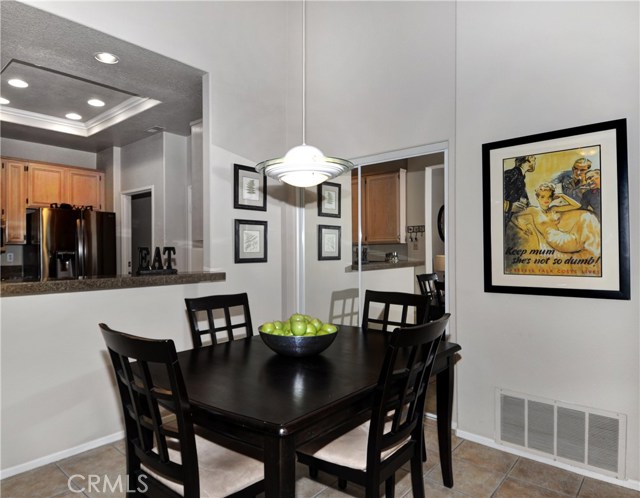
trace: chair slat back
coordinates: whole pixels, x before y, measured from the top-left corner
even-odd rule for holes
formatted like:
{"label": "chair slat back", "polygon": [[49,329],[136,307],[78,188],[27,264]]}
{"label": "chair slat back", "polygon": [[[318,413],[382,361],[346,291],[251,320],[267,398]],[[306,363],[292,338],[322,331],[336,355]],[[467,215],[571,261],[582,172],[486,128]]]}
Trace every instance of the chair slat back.
{"label": "chair slat back", "polygon": [[[422,324],[426,321],[429,303],[422,295],[398,292],[386,292],[366,290],[363,309],[362,324],[362,329],[381,329],[387,333],[398,327],[406,327],[412,325]],[[382,314],[376,314],[376,304],[382,305]]]}
{"label": "chair slat back", "polygon": [[422,444],[423,417],[428,385],[438,346],[443,335],[450,315],[446,314],[438,320],[415,326],[399,328],[392,332],[375,393],[368,443],[367,469],[375,468],[382,459],[382,453],[408,440],[417,445]]}
{"label": "chair slat back", "polygon": [[[127,471],[130,476],[139,473],[141,465],[184,486],[184,496],[199,497],[199,472],[192,418],[187,394],[173,341],[145,339],[113,330],[101,322],[100,327],[114,370],[124,416],[127,448]],[[165,423],[160,412],[160,406],[176,416]],[[179,452],[180,459],[172,460],[169,447]],[[150,364],[163,365],[162,374],[158,374],[157,368],[152,371]],[[158,385],[158,381],[164,381],[162,385],[169,385],[170,389]],[[148,480],[154,479],[146,473]]]}
{"label": "chair slat back", "polygon": [[[212,345],[236,339],[235,331],[244,329],[246,337],[254,335],[249,306],[247,293],[240,294],[214,295],[197,298],[185,298],[185,301],[194,347],[202,347],[202,335],[210,334]],[[208,328],[200,328],[199,316],[205,313]],[[218,332],[226,332],[225,341],[219,341]]]}
{"label": "chair slat back", "polygon": [[438,278],[437,273],[428,273],[416,275],[420,289],[422,295],[426,297],[429,303],[428,320],[433,320],[441,317],[444,313],[445,308],[444,303],[444,283],[439,281]]}

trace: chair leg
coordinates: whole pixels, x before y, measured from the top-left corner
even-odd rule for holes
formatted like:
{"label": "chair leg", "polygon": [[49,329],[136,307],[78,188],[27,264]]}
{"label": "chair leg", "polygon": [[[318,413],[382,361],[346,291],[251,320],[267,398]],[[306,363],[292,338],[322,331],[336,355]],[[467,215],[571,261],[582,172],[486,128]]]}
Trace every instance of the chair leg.
{"label": "chair leg", "polygon": [[419,455],[415,455],[411,460],[411,471],[412,493],[413,498],[425,498],[424,487],[422,461]]}
{"label": "chair leg", "polygon": [[338,487],[343,490],[346,489],[347,485],[347,480],[345,479],[339,478],[338,481]]}
{"label": "chair leg", "polygon": [[311,465],[309,465],[309,474],[311,478],[316,479],[318,476],[318,469],[315,467]]}
{"label": "chair leg", "polygon": [[385,481],[385,494],[386,498],[394,498],[395,494],[395,474],[394,474]]}
{"label": "chair leg", "polygon": [[426,443],[425,439],[424,430],[423,430],[421,438],[421,448],[422,460],[423,462],[427,462],[427,456]]}

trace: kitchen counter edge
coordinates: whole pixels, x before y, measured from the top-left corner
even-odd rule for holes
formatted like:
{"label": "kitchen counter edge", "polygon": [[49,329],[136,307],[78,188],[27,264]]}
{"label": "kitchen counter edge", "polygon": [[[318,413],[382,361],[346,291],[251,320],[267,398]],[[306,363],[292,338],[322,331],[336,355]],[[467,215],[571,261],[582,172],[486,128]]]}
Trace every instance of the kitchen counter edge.
{"label": "kitchen counter edge", "polygon": [[170,275],[125,276],[70,280],[52,280],[41,282],[1,282],[0,287],[0,297],[26,296],[30,295],[107,290],[186,284],[217,281],[223,281],[227,278],[225,272],[215,271],[217,272],[193,272]]}
{"label": "kitchen counter edge", "polygon": [[[423,261],[411,260],[409,261],[400,261],[396,263],[387,262],[383,261],[377,262],[370,262],[362,265],[362,271],[384,270],[402,268],[422,266],[426,263]],[[350,265],[345,268],[345,272],[358,272],[358,264],[353,264],[355,265]]]}

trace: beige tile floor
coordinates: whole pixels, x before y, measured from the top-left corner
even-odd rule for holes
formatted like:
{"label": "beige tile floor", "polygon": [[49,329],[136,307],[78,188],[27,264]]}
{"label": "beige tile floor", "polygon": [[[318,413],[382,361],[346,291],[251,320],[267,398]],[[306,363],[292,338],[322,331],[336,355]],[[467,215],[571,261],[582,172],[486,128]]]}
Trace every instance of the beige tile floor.
{"label": "beige tile floor", "polygon": [[[427,497],[440,498],[556,498],[569,497],[592,498],[640,498],[640,492],[616,486],[454,437],[454,486],[451,490],[443,486],[440,472],[435,422],[428,420],[425,429],[429,458],[424,467],[424,482]],[[86,452],[1,481],[0,494],[1,498],[71,498],[124,496],[124,493],[98,492],[72,492],[68,487],[69,476],[96,474],[109,476],[109,482],[115,483],[118,475],[124,472],[124,444],[119,442],[100,447]],[[338,489],[336,479],[321,473],[318,481],[311,480],[305,467],[299,465],[297,469],[296,497],[301,498],[325,498],[364,497],[363,489],[351,484],[343,491]],[[397,477],[396,498],[412,498],[409,472],[403,471]],[[75,483],[86,486],[87,482],[75,479]]]}

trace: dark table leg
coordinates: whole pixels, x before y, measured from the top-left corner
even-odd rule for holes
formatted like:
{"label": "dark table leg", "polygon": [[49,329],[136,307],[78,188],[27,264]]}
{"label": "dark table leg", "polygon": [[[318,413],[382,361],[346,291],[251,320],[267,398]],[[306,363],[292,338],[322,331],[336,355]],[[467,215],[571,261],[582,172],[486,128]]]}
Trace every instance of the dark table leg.
{"label": "dark table leg", "polygon": [[454,377],[454,367],[450,357],[447,360],[447,367],[438,372],[436,376],[437,385],[436,387],[438,446],[439,444],[440,461],[444,486],[449,488],[453,487],[452,451],[451,434],[453,395]]}
{"label": "dark table leg", "polygon": [[265,498],[295,498],[295,467],[296,457],[293,438],[289,437],[265,436],[265,443],[264,460],[265,482]]}

